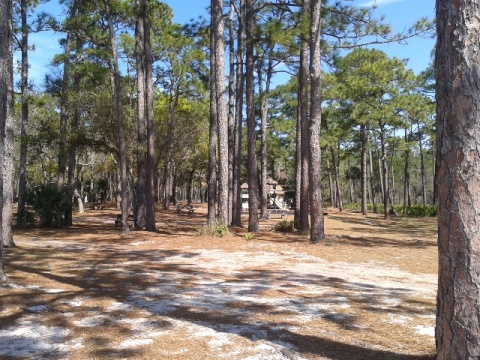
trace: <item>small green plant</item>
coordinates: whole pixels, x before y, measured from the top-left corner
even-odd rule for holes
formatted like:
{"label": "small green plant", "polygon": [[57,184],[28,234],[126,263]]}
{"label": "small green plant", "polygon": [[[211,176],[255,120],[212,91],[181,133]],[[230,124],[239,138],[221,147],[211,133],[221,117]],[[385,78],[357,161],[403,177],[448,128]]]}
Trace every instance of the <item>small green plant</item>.
{"label": "small green plant", "polygon": [[36,216],[44,227],[65,227],[69,225],[68,222],[67,215],[72,213],[72,202],[70,197],[66,188],[59,189],[56,184],[43,184],[30,189],[26,194],[26,203],[31,206]]}
{"label": "small green plant", "polygon": [[243,237],[248,241],[255,240],[256,238],[255,234],[251,233],[245,233]]}
{"label": "small green plant", "polygon": [[213,225],[204,225],[198,228],[196,232],[197,236],[205,236],[216,237],[221,238],[228,234],[229,230],[228,231],[228,226],[229,225],[218,222],[217,222]]}
{"label": "small green plant", "polygon": [[274,227],[274,230],[280,232],[293,232],[295,228],[295,226],[294,221],[290,221],[284,220],[283,221],[276,223]]}

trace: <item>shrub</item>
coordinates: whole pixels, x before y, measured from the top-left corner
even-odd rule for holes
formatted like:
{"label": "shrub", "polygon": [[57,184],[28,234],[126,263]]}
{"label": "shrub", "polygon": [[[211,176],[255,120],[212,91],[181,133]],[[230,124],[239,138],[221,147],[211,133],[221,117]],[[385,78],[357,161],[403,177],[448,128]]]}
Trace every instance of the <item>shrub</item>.
{"label": "shrub", "polygon": [[30,205],[33,209],[37,218],[38,218],[43,226],[50,227],[65,227],[69,225],[66,215],[72,212],[72,202],[68,192],[67,188],[59,189],[56,184],[51,184],[39,185],[26,192],[26,203]]}
{"label": "shrub", "polygon": [[255,234],[251,233],[248,233],[244,234],[244,236],[245,240],[249,241],[251,240],[255,240],[256,238]]}
{"label": "shrub", "polygon": [[283,221],[276,223],[274,227],[274,230],[280,232],[293,232],[295,228],[295,226],[294,221],[289,221],[283,220]]}
{"label": "shrub", "polygon": [[227,224],[219,223],[221,222],[217,222],[213,225],[204,225],[198,228],[196,232],[198,237],[199,236],[205,236],[216,237],[220,238],[224,236],[229,232]]}
{"label": "shrub", "polygon": [[[422,206],[424,205],[413,205],[409,207],[407,207],[407,214],[408,216],[419,217],[434,217],[437,215],[437,211],[436,206],[432,205]],[[398,213],[403,213],[403,207],[400,207],[402,208],[398,210],[400,212]]]}

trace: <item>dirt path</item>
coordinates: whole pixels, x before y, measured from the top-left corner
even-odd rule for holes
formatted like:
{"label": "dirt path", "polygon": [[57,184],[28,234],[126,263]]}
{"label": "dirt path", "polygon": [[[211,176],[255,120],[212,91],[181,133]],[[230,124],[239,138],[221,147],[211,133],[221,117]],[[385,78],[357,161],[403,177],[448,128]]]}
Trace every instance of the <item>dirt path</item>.
{"label": "dirt path", "polygon": [[179,216],[172,212],[158,214],[159,231],[156,235],[138,231],[120,237],[113,226],[114,212],[98,211],[75,216],[75,227],[64,231],[32,230],[15,233],[18,247],[7,254],[7,271],[13,283],[12,289],[0,289],[0,359],[68,359],[339,359],[430,359],[433,351],[436,280],[434,223],[402,219],[386,223],[375,217],[364,218],[354,214],[332,214],[327,220],[327,245],[309,245],[305,236],[270,232],[259,233],[254,240],[246,240],[244,229],[234,229],[231,235],[221,239],[198,237],[194,234],[204,220],[204,214]]}

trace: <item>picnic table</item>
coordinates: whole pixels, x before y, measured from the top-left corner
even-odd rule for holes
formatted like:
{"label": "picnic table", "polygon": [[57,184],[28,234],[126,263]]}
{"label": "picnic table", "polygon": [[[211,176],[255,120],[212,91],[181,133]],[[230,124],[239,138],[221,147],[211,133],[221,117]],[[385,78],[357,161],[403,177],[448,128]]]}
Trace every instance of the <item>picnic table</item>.
{"label": "picnic table", "polygon": [[269,219],[278,218],[283,219],[286,214],[286,211],[281,209],[269,209],[271,210],[267,210],[267,219]]}

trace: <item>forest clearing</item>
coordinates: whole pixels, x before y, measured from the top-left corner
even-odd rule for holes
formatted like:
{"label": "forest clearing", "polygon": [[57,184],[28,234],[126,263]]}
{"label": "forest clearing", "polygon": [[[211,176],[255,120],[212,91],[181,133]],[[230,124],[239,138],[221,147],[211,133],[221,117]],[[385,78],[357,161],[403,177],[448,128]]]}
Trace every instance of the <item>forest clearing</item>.
{"label": "forest clearing", "polygon": [[435,351],[434,337],[437,273],[436,218],[418,218],[396,217],[386,221],[376,214],[365,216],[352,211],[339,212],[329,208],[325,221],[325,242],[312,245],[307,234],[274,232],[269,228],[280,219],[260,221],[262,231],[250,236],[244,228],[233,228],[222,238],[197,235],[207,216],[207,205],[197,205],[194,214],[156,210],[157,232],[134,231],[121,235],[114,222],[118,211],[113,208],[74,214],[73,225],[66,229],[33,228],[15,231],[16,247],[6,251],[5,268],[12,284],[12,288],[0,288],[0,359],[7,359],[266,359],[433,359]]}

